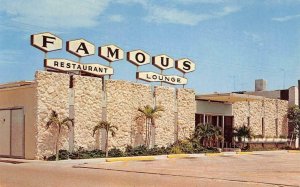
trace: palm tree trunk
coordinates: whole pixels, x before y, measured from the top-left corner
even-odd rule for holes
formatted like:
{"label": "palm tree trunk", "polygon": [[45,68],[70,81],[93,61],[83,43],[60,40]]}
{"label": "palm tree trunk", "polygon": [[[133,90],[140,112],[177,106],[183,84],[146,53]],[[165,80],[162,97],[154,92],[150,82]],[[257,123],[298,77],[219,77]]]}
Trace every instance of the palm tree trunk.
{"label": "palm tree trunk", "polygon": [[152,147],[151,146],[151,141],[152,137],[151,139],[152,132],[151,134],[152,128],[152,121],[150,118],[149,123],[149,141],[148,139],[149,142],[148,143],[149,147],[148,148]]}
{"label": "palm tree trunk", "polygon": [[298,148],[300,151],[300,128],[298,131]]}
{"label": "palm tree trunk", "polygon": [[59,126],[58,130],[57,139],[56,140],[55,147],[56,157],[56,161],[60,160],[59,159],[59,152],[58,147],[60,135],[61,128]]}
{"label": "palm tree trunk", "polygon": [[108,130],[106,130],[106,134],[105,147],[106,157],[108,157],[108,138],[109,134]]}
{"label": "palm tree trunk", "polygon": [[145,132],[145,143],[146,147],[148,147],[147,142],[148,144],[147,138],[148,140],[148,118],[146,118],[145,125],[146,123]]}

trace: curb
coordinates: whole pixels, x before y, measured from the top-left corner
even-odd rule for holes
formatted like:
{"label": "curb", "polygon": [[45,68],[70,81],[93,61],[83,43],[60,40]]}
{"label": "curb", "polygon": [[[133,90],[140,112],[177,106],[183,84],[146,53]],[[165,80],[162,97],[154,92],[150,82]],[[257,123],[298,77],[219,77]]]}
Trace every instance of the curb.
{"label": "curb", "polygon": [[171,158],[169,159],[176,158],[186,158],[191,156],[188,154],[171,154],[166,156],[168,157],[166,158]]}
{"label": "curb", "polygon": [[300,153],[300,150],[288,150],[288,153]]}
{"label": "curb", "polygon": [[249,155],[253,154],[253,152],[236,152],[237,155]]}
{"label": "curb", "polygon": [[107,158],[105,159],[107,163],[108,162],[112,162],[127,161],[151,161],[156,160],[154,156],[139,156],[135,157],[123,157],[111,158]]}
{"label": "curb", "polygon": [[205,153],[205,156],[223,156],[225,154],[223,153]]}
{"label": "curb", "polygon": [[117,162],[138,161],[151,161],[158,160],[156,161],[163,160],[170,160],[178,158],[178,159],[183,158],[199,158],[210,157],[219,156],[252,155],[258,155],[279,154],[296,153],[300,153],[300,150],[282,150],[278,151],[264,151],[242,152],[229,152],[213,153],[209,153],[187,154],[176,154],[164,155],[142,156],[124,157],[102,158],[79,159],[62,160],[56,161],[50,161],[30,160],[20,159],[4,158],[0,158],[0,161],[4,159],[7,160],[12,160],[21,161],[20,160],[26,163],[35,163],[53,165],[64,163],[65,164],[77,164],[81,165],[91,163],[102,163]]}

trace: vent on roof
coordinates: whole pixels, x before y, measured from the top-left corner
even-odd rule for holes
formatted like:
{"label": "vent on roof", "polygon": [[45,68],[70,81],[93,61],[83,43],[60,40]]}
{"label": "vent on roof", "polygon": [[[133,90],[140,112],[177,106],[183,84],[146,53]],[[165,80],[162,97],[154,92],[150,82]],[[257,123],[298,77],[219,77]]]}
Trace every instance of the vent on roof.
{"label": "vent on roof", "polygon": [[263,79],[257,79],[259,80],[255,80],[255,91],[265,91],[267,86],[267,81]]}

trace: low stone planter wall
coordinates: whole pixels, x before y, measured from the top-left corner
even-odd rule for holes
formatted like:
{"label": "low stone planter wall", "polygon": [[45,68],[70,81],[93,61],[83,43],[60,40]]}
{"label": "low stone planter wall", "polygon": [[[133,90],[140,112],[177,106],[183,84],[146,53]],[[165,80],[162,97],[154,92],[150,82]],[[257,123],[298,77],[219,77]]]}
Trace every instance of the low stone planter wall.
{"label": "low stone planter wall", "polygon": [[[246,143],[287,143],[288,141],[288,139],[286,138],[254,138],[250,139],[246,138],[245,140],[242,139],[242,143],[243,141]],[[239,143],[238,139],[236,138],[233,140],[237,143]]]}

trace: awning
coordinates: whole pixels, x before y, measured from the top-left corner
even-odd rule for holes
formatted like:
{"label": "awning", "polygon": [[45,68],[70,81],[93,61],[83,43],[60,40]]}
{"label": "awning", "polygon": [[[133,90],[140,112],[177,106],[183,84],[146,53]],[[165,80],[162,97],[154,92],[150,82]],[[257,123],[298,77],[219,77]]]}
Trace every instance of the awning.
{"label": "awning", "polygon": [[253,101],[262,100],[263,98],[264,97],[251,95],[246,94],[228,93],[221,93],[219,94],[214,94],[200,95],[196,95],[196,100],[216,101],[221,102],[233,103],[237,102],[246,101]]}
{"label": "awning", "polygon": [[12,82],[8,83],[0,84],[0,89],[4,89],[9,88],[18,87],[25,86],[29,85],[34,84],[34,81],[20,81],[16,82]]}

